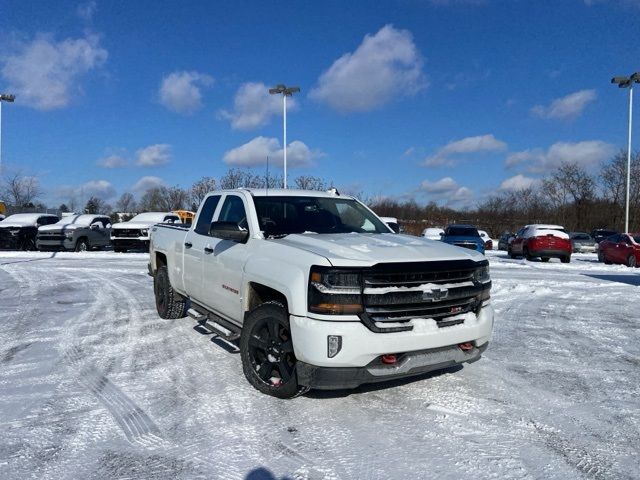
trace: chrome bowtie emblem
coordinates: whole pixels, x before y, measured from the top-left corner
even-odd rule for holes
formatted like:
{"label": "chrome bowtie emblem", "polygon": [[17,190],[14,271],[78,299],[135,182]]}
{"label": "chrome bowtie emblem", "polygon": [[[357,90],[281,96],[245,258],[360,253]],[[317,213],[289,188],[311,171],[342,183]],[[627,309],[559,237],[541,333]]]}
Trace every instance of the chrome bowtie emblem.
{"label": "chrome bowtie emblem", "polygon": [[432,290],[423,292],[423,300],[428,300],[434,302],[440,301],[446,298],[449,292],[448,289],[434,289]]}

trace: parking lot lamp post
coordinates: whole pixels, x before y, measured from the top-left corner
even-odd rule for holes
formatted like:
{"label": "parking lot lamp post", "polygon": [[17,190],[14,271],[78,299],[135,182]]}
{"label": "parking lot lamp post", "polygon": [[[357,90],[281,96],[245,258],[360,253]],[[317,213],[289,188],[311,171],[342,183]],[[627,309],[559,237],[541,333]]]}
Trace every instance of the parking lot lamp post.
{"label": "parking lot lamp post", "polygon": [[283,100],[283,143],[284,165],[284,172],[283,185],[285,190],[287,187],[287,142],[286,109],[286,102],[287,96],[291,96],[295,93],[300,92],[300,88],[295,86],[291,87],[287,87],[283,84],[279,84],[275,87],[268,90],[270,94],[282,94]]}
{"label": "parking lot lamp post", "polygon": [[628,77],[614,77],[611,79],[611,83],[617,84],[619,88],[629,88],[629,109],[628,132],[627,172],[626,183],[626,197],[625,220],[625,232],[629,232],[629,213],[630,191],[630,179],[631,157],[632,118],[633,92],[633,83],[640,83],[640,72],[636,72]]}
{"label": "parking lot lamp post", "polygon": [[2,128],[1,130],[2,124],[1,120],[2,118],[2,103],[3,101],[10,102],[14,102],[15,98],[15,95],[9,94],[0,94],[0,175],[2,172],[2,136]]}

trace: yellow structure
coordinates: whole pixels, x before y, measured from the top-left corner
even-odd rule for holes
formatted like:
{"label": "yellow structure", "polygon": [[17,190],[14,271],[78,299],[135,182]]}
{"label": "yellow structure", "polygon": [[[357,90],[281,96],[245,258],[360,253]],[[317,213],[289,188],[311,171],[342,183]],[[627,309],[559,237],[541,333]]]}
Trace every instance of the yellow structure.
{"label": "yellow structure", "polygon": [[0,214],[2,215],[6,215],[6,207],[5,203],[0,201]]}
{"label": "yellow structure", "polygon": [[191,224],[195,215],[195,213],[191,211],[183,210],[176,210],[172,213],[176,213],[180,218],[183,223],[187,224]]}

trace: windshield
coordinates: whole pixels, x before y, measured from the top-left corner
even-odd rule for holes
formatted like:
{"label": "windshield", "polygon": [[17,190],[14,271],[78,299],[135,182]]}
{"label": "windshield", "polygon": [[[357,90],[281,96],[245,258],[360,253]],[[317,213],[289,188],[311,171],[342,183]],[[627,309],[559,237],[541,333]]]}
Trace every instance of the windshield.
{"label": "windshield", "polygon": [[179,221],[179,217],[176,215],[168,215],[162,212],[145,212],[137,215],[130,220],[132,222],[153,222],[158,223],[170,221]]}
{"label": "windshield", "polygon": [[355,200],[342,198],[278,196],[253,197],[257,213],[260,229],[268,236],[281,236],[304,232],[326,234],[355,232],[360,233],[390,233],[388,228],[371,212]]}
{"label": "windshield", "polygon": [[480,236],[476,228],[470,227],[459,227],[448,227],[446,234],[448,236],[457,236],[474,237],[478,237]]}
{"label": "windshield", "polygon": [[55,224],[62,225],[70,225],[70,224],[87,226],[96,218],[95,215],[77,215],[73,216],[67,216],[63,218]]}

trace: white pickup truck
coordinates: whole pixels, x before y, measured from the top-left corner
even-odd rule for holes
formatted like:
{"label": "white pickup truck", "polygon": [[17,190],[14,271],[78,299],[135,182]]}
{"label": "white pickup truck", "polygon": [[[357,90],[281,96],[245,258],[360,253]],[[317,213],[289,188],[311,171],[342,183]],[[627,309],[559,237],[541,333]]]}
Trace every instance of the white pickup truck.
{"label": "white pickup truck", "polygon": [[331,192],[239,189],[213,192],[204,199],[191,226],[156,224],[151,231],[149,272],[153,277],[157,311],[162,318],[192,317],[221,337],[239,343],[244,374],[249,382],[260,391],[283,399],[297,396],[310,388],[327,389],[352,388],[358,385],[418,374],[478,360],[488,344],[492,332],[494,312],[489,300],[491,284],[488,261],[479,253],[423,238],[395,234],[370,210],[354,198]]}

